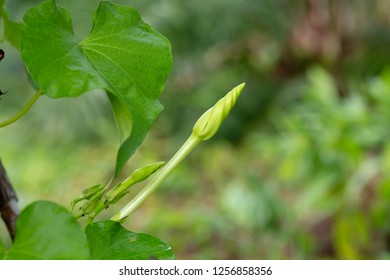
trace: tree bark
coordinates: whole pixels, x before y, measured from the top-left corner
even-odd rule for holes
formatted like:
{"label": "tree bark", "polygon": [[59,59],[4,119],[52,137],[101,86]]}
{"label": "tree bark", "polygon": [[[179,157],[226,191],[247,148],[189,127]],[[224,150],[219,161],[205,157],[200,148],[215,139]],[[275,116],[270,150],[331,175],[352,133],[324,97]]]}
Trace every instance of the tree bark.
{"label": "tree bark", "polygon": [[15,229],[16,221],[19,215],[19,209],[17,203],[17,197],[15,192],[9,180],[1,161],[0,162],[0,213],[3,220],[7,228],[12,239],[14,241],[15,233]]}

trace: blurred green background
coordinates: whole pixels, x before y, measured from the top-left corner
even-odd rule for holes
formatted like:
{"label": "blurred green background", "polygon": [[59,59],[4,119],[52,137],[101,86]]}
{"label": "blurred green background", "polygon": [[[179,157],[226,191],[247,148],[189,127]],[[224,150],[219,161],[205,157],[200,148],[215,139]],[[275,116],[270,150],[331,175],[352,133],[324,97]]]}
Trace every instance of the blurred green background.
{"label": "blurred green background", "polygon": [[[388,259],[390,255],[390,0],[364,0],[348,1],[326,0],[200,0],[196,1],[162,0],[140,1],[111,1],[131,5],[139,11],[146,22],[165,35],[172,43],[174,55],[174,68],[160,100],[165,107],[139,150],[126,167],[119,180],[144,164],[169,159],[187,138],[196,119],[235,85],[245,81],[247,85],[236,106],[215,138],[199,146],[146,203],[131,216],[125,225],[129,229],[154,235],[171,245],[178,259]],[[0,156],[17,191],[22,206],[37,199],[54,200],[66,206],[84,188],[97,182],[107,182],[112,174],[118,140],[112,113],[104,93],[93,92],[79,98],[54,100],[43,96],[27,115],[15,124],[0,130]],[[0,100],[0,118],[5,119],[18,111],[33,94],[19,55],[10,45],[1,42],[0,47],[6,51],[6,57],[0,64],[0,90],[9,92]],[[91,15],[98,2],[94,0],[74,1],[56,1],[72,11],[76,35],[81,38],[91,29]],[[13,19],[20,20],[27,8],[40,2],[31,0],[13,0],[8,4]],[[121,205],[108,210],[101,218],[109,218]],[[137,187],[129,196],[136,194]]]}

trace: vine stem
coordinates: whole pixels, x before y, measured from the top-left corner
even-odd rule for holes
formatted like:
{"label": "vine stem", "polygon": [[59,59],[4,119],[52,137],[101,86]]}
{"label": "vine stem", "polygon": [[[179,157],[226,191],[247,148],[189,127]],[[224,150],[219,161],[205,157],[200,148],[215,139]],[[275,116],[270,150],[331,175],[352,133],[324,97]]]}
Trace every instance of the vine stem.
{"label": "vine stem", "polygon": [[201,141],[200,139],[191,135],[187,140],[177,152],[149,183],[143,188],[141,192],[136,195],[127,205],[110,219],[121,223],[151,195],[154,191],[168,176],[175,168]]}
{"label": "vine stem", "polygon": [[1,122],[0,123],[0,128],[3,127],[7,126],[11,124],[19,119],[25,114],[26,114],[28,110],[32,107],[37,100],[42,94],[43,92],[42,90],[38,90],[34,95],[28,102],[17,114],[5,121]]}

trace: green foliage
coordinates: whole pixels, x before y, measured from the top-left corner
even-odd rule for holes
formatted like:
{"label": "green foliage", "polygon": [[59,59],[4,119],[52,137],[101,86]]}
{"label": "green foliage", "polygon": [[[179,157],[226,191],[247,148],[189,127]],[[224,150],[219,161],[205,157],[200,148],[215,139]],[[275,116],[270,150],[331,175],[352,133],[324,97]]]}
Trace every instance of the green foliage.
{"label": "green foliage", "polygon": [[145,234],[131,232],[122,227],[119,223],[112,221],[105,221],[103,222],[93,223],[86,228],[86,234],[91,247],[92,259],[99,260],[119,260],[128,259],[137,260],[160,259],[174,259],[174,256],[170,247],[155,237]]}
{"label": "green foliage", "polygon": [[11,248],[3,254],[2,259],[27,259],[31,260],[68,259],[89,259],[90,255],[87,240],[80,226],[68,211],[64,208],[52,202],[42,201],[37,201],[26,207],[19,216],[16,226],[17,235]]}
{"label": "green foliage", "polygon": [[[327,258],[331,255],[343,259],[358,259],[371,258],[379,255],[386,241],[375,237],[379,232],[385,236],[389,233],[388,226],[373,218],[384,215],[390,208],[385,205],[388,198],[380,193],[388,188],[389,179],[387,169],[382,163],[388,161],[387,147],[390,134],[383,124],[389,121],[389,112],[388,102],[384,100],[385,96],[390,96],[390,85],[386,80],[386,71],[379,77],[366,83],[364,89],[352,83],[347,97],[340,98],[337,94],[334,80],[327,71],[319,67],[314,67],[307,72],[307,83],[302,89],[302,94],[296,101],[275,107],[270,117],[273,129],[267,132],[253,133],[249,139],[259,156],[257,160],[263,165],[253,169],[262,175],[251,174],[267,188],[272,188],[279,200],[272,203],[283,207],[287,210],[277,213],[277,219],[289,219],[284,230],[297,238],[306,238],[305,246],[295,246],[296,254],[309,256],[314,255]],[[260,202],[266,198],[262,194],[256,208],[261,209]],[[291,225],[302,224],[303,228],[291,229]],[[240,215],[246,216],[253,212],[252,208]],[[259,192],[254,190],[246,195],[250,197]],[[267,211],[272,210],[271,205],[267,205]],[[328,242],[320,242],[324,238]],[[310,239],[315,241],[310,244]]]}
{"label": "green foliage", "polygon": [[54,98],[65,97],[74,97],[95,89],[104,89],[109,96],[115,115],[122,143],[117,156],[117,161],[115,174],[117,175],[126,162],[143,140],[146,133],[162,109],[161,105],[157,99],[161,92],[172,65],[172,59],[169,41],[142,21],[138,13],[130,7],[118,6],[103,0],[94,14],[93,28],[89,35],[79,43],[73,33],[70,14],[64,9],[57,6],[54,1],[46,1],[41,4],[30,9],[24,16],[25,27],[22,31],[21,38],[21,49],[22,57],[34,82],[47,95]]}
{"label": "green foliage", "polygon": [[22,212],[18,220],[16,228],[17,234],[14,242],[12,246],[9,250],[5,249],[3,244],[0,244],[0,258],[18,260],[46,260],[73,259],[77,260],[88,259],[172,259],[175,258],[170,247],[156,238],[146,234],[139,234],[128,231],[119,224],[113,221],[108,221],[91,224],[87,227],[86,236],[80,226],[68,211],[64,208],[54,203],[45,201],[37,201],[26,207]]}

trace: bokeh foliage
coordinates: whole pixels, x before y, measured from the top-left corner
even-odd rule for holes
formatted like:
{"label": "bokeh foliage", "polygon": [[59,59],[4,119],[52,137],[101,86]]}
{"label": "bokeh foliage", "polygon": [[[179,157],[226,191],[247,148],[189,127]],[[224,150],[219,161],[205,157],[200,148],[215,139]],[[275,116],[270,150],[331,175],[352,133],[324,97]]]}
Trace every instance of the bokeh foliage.
{"label": "bokeh foliage", "polygon": [[[150,233],[170,244],[178,259],[382,259],[390,256],[390,132],[388,124],[390,119],[390,0],[325,1],[307,0],[217,0],[181,1],[177,0],[131,1],[114,1],[134,6],[146,21],[171,41],[174,53],[174,69],[161,100],[165,108],[138,152],[125,168],[124,177],[143,164],[168,159],[188,136],[197,117],[236,84],[245,81],[247,86],[237,105],[215,139],[201,146],[174,172],[161,189],[134,214],[126,225],[130,230]],[[117,139],[112,114],[103,94],[88,94],[78,99],[49,100],[43,97],[27,116],[17,123],[0,131],[0,152],[22,204],[38,198],[53,199],[65,205],[84,187],[108,179],[112,171]],[[0,103],[0,114],[3,119],[22,106],[32,92],[20,60],[11,46],[0,43],[7,55],[0,65],[0,89],[9,91]],[[75,19],[76,33],[81,39],[90,29],[90,16],[99,1],[65,1],[57,1],[70,9]],[[18,21],[27,7],[40,1],[14,0],[9,3],[13,18]]]}

